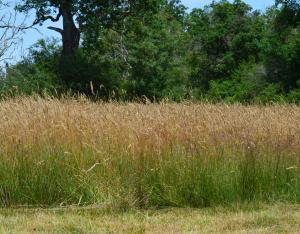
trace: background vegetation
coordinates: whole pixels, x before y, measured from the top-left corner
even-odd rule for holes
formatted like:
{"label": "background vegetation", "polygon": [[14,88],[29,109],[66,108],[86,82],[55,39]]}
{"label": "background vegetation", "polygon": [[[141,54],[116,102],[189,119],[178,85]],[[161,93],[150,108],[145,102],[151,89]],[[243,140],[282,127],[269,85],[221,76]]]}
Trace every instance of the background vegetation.
{"label": "background vegetation", "polygon": [[[82,4],[71,1],[68,6],[55,1],[37,1],[23,0],[15,8],[23,13],[33,9],[37,12],[35,24],[41,24],[47,19],[57,20],[47,15],[59,12],[57,17],[67,17],[64,11],[69,11],[81,33],[81,42],[69,51],[66,42],[66,24],[62,30],[63,46],[56,40],[50,39],[38,41],[24,58],[16,64],[7,66],[0,78],[0,97],[32,94],[60,96],[66,93],[83,93],[94,98],[124,100],[148,99],[154,101],[165,99],[179,101],[188,99],[233,102],[255,103],[276,102],[300,102],[300,58],[299,5],[297,1],[278,1],[264,12],[255,11],[241,0],[230,2],[226,0],[216,1],[201,9],[194,9],[190,12],[177,0],[137,1],[123,5],[118,1],[100,7],[98,2],[91,0]],[[72,30],[77,30],[74,24]]]}

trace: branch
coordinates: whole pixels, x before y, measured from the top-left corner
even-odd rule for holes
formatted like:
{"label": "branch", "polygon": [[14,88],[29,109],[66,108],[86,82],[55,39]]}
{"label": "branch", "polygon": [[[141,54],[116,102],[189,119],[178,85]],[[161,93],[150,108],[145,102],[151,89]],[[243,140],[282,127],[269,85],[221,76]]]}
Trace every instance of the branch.
{"label": "branch", "polygon": [[62,15],[61,11],[59,11],[59,13],[55,16],[57,17],[49,16],[51,15],[47,16],[42,16],[39,18],[38,18],[34,21],[32,26],[33,26],[45,21],[50,20],[53,22],[55,22],[59,21],[59,20]]}
{"label": "branch", "polygon": [[63,29],[55,27],[49,26],[48,29],[55,31],[61,34],[62,36],[63,32]]}
{"label": "branch", "polygon": [[27,17],[28,16],[25,16],[22,22],[19,22],[16,11],[12,12],[9,8],[9,7],[8,3],[5,4],[0,0],[0,10],[4,12],[0,14],[0,61],[2,64],[2,61],[6,61],[13,58],[14,57],[13,55],[17,48],[22,45],[22,39],[23,29],[25,28],[25,24],[24,24]]}

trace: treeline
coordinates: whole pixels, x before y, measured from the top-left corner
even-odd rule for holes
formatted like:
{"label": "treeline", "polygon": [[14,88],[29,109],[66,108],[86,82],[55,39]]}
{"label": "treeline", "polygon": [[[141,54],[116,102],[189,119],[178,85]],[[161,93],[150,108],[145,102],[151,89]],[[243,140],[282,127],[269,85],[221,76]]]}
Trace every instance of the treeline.
{"label": "treeline", "polygon": [[[202,9],[194,9],[189,13],[179,0],[113,1],[105,4],[94,1],[86,1],[79,3],[70,1],[69,5],[63,5],[57,1],[23,1],[16,7],[21,13],[35,8],[37,15],[35,24],[39,24],[48,19],[46,14],[56,14],[51,16],[53,21],[63,16],[64,27],[62,31],[63,47],[56,39],[40,40],[34,45],[23,59],[14,65],[7,66],[0,79],[0,92],[2,97],[21,94],[30,95],[34,94],[59,96],[66,93],[81,93],[94,98],[124,100],[148,99],[154,101],[165,99],[177,101],[184,99],[251,103],[256,102],[300,102],[300,1],[278,1],[264,12],[255,11],[242,0],[226,1],[216,1]],[[78,34],[67,34],[66,8],[74,20],[73,32],[80,31],[80,44],[78,39],[78,46],[68,47],[68,38]]]}

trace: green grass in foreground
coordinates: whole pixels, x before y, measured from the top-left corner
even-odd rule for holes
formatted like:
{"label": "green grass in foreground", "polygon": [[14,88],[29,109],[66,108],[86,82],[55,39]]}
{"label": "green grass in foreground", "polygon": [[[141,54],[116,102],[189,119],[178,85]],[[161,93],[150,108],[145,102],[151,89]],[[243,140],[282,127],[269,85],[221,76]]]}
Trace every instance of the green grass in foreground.
{"label": "green grass in foreground", "polygon": [[114,209],[146,208],[171,206],[180,207],[186,206],[195,207],[204,207],[229,204],[239,202],[271,202],[278,201],[299,202],[300,198],[300,170],[288,168],[292,165],[296,165],[297,161],[292,159],[282,162],[278,165],[275,158],[268,156],[260,155],[250,156],[246,154],[231,159],[220,155],[218,159],[213,155],[198,155],[187,157],[187,155],[147,155],[141,156],[137,159],[132,155],[97,155],[97,160],[95,165],[95,155],[91,150],[87,149],[68,154],[64,153],[69,150],[65,148],[51,146],[49,149],[32,150],[28,153],[15,151],[18,155],[6,157],[0,162],[0,171],[1,205],[7,207],[19,205],[45,205],[56,206],[62,204],[76,204],[80,205],[103,204]]}
{"label": "green grass in foreground", "polygon": [[255,209],[249,207],[242,209],[215,208],[201,209],[172,209],[148,211],[133,211],[125,213],[106,213],[98,209],[51,209],[53,210],[34,209],[0,210],[0,232],[3,233],[299,233],[300,227],[300,205],[286,205],[282,204],[271,206],[260,206]]}
{"label": "green grass in foreground", "polygon": [[280,160],[272,155],[254,154],[247,152],[232,155],[218,155],[206,153],[194,155],[182,154],[154,154],[135,156],[131,154],[111,155],[96,154],[93,150],[85,147],[73,153],[72,149],[52,144],[50,148],[44,147],[37,149],[33,147],[27,153],[23,147],[15,150],[15,155],[3,156],[0,162],[0,206],[5,207],[12,207],[22,205],[42,205],[47,206],[70,205],[76,204],[84,206],[94,204],[100,204],[113,210],[125,210],[139,208],[143,209],[169,207],[192,207],[196,208],[250,202],[285,202],[298,203],[300,199],[300,172],[298,168],[298,157],[286,155]]}

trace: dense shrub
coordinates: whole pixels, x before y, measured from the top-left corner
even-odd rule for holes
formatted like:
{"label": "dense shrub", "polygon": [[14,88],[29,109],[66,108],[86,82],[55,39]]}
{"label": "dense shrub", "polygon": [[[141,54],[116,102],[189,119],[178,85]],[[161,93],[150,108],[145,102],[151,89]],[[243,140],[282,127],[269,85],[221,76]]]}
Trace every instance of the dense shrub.
{"label": "dense shrub", "polygon": [[62,90],[62,86],[59,81],[56,74],[47,71],[43,69],[37,65],[32,63],[29,61],[23,61],[7,69],[6,73],[7,72],[6,76],[1,77],[0,82],[0,91],[1,97],[7,96],[26,95],[31,95],[35,94],[44,95],[57,95]]}
{"label": "dense shrub", "polygon": [[227,79],[220,81],[210,81],[210,88],[208,92],[208,97],[211,99],[220,101],[223,100],[227,102],[252,102],[265,88],[267,86],[265,69],[263,65],[250,64],[240,65],[240,68],[233,72],[229,79]]}

